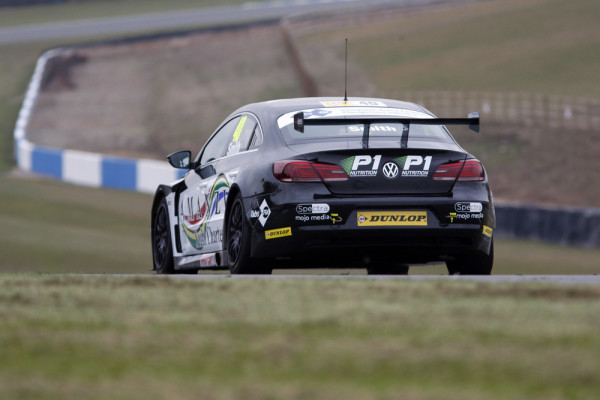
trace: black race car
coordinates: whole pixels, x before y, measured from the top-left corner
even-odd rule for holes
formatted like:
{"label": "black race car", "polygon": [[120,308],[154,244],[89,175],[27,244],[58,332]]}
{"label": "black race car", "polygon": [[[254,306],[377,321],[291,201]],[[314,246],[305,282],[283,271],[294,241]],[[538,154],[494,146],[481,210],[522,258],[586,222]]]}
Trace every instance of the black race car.
{"label": "black race car", "polygon": [[475,113],[466,118],[436,118],[427,110],[417,104],[385,99],[355,98],[348,100],[328,98],[301,98],[249,104],[235,111],[220,125],[194,160],[190,151],[180,151],[167,156],[172,166],[187,170],[183,178],[171,184],[158,186],[152,206],[151,228],[154,269],[159,273],[196,272],[200,269],[228,269],[232,274],[271,273],[273,268],[365,268],[371,274],[400,274],[408,272],[408,265],[445,262],[450,274],[491,274],[493,262],[493,235],[495,216],[492,196],[483,164],[458,145],[445,126],[453,124],[465,124],[478,131],[479,115]]}

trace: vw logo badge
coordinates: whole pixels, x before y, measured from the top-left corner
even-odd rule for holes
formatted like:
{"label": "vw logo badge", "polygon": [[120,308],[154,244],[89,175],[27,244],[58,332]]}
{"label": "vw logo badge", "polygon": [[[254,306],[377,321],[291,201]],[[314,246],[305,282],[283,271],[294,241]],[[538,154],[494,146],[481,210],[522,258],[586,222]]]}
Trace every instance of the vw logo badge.
{"label": "vw logo badge", "polygon": [[383,173],[385,177],[389,179],[393,179],[397,177],[399,172],[399,169],[397,164],[393,162],[389,162],[383,165]]}

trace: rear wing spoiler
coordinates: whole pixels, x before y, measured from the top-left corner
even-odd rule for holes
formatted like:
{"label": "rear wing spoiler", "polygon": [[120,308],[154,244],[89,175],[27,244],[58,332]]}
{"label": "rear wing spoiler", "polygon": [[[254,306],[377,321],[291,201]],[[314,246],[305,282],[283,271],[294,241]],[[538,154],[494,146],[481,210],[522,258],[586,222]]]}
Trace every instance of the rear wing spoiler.
{"label": "rear wing spoiler", "polygon": [[412,123],[423,125],[468,125],[472,131],[479,132],[480,119],[479,112],[470,113],[467,118],[346,118],[310,119],[305,119],[303,111],[294,115],[294,130],[304,133],[304,126],[309,125],[327,125],[350,124],[362,124],[383,123],[400,123],[405,125],[405,129]]}
{"label": "rear wing spoiler", "polygon": [[369,148],[369,126],[373,123],[399,123],[403,124],[403,129],[400,141],[400,148],[408,148],[408,138],[411,123],[423,125],[468,125],[471,130],[478,132],[480,123],[479,112],[470,113],[467,118],[375,118],[371,117],[363,118],[341,118],[313,119],[315,118],[305,119],[303,111],[294,115],[294,129],[299,132],[303,133],[305,126],[353,124],[361,124],[365,125],[362,138],[363,148]]}

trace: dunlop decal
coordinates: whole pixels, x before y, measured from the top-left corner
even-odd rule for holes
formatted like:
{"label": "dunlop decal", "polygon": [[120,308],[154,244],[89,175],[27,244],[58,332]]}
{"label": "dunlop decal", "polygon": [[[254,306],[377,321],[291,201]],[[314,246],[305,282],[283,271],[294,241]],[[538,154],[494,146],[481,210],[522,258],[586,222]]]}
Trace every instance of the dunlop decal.
{"label": "dunlop decal", "polygon": [[378,211],[376,212],[357,212],[357,223],[358,227],[369,226],[427,226],[427,211]]}
{"label": "dunlop decal", "polygon": [[265,238],[266,240],[279,238],[282,237],[288,236],[292,236],[292,234],[291,227],[284,227],[286,228],[282,228],[265,231]]}

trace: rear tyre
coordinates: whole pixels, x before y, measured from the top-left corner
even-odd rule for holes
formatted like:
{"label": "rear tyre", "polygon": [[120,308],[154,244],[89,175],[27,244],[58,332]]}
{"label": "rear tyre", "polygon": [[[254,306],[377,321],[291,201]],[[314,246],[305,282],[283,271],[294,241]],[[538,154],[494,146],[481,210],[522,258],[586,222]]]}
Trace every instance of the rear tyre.
{"label": "rear tyre", "polygon": [[454,260],[446,262],[447,268],[450,275],[491,275],[494,257],[494,245],[492,240],[489,255],[484,254],[467,257],[458,258]]}
{"label": "rear tyre", "polygon": [[152,240],[153,256],[154,270],[159,274],[174,274],[174,264],[170,231],[170,226],[166,199],[163,198],[160,203],[153,222],[152,231]]}
{"label": "rear tyre", "polygon": [[234,199],[227,215],[226,242],[227,246],[228,266],[231,274],[271,274],[272,270],[270,267],[258,265],[250,257],[250,227],[245,217],[245,211],[241,195],[238,193]]}

